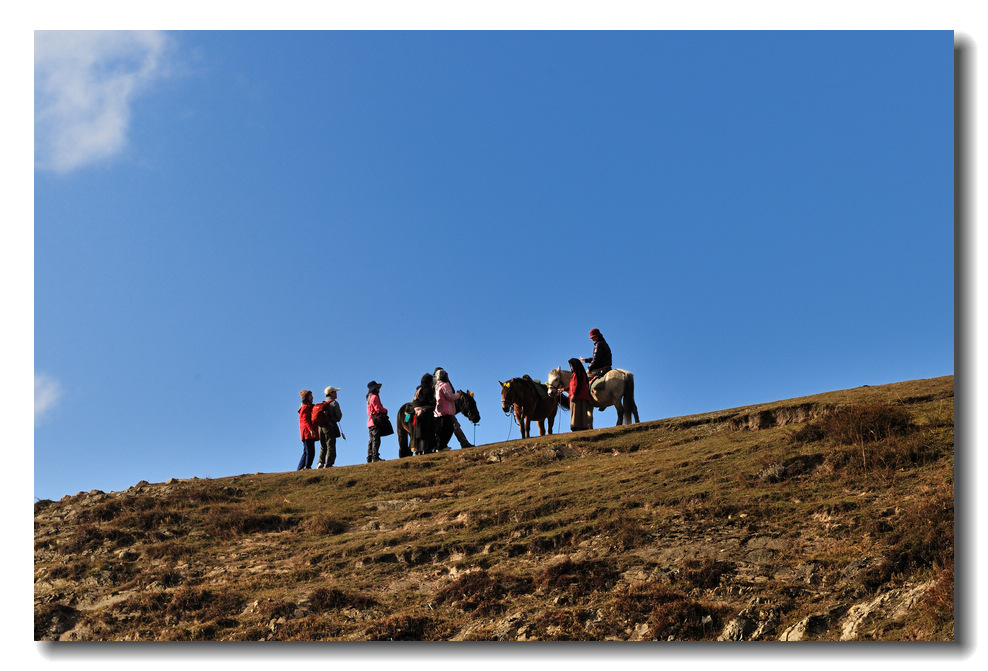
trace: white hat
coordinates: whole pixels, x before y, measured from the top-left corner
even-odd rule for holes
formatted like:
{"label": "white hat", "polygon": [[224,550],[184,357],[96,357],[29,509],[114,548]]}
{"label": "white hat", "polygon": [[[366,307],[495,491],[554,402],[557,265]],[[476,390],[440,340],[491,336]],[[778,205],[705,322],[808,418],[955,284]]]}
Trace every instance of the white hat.
{"label": "white hat", "polygon": [[331,393],[340,391],[340,389],[332,386],[328,386],[325,390],[325,395],[328,397]]}

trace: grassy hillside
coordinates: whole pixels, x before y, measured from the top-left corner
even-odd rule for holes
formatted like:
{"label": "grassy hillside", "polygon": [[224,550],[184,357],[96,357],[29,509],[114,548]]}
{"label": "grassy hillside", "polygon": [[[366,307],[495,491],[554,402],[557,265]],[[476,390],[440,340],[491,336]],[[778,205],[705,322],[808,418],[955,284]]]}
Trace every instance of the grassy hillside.
{"label": "grassy hillside", "polygon": [[842,391],[700,415],[501,443],[407,459],[332,469],[139,484],[123,492],[85,494],[35,503],[35,639],[46,640],[953,640],[953,539],[954,383],[947,377]]}

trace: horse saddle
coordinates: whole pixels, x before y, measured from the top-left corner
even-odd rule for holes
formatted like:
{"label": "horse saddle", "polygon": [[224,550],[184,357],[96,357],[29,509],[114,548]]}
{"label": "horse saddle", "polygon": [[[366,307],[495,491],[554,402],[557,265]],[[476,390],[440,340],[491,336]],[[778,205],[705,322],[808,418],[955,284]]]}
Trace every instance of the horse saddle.
{"label": "horse saddle", "polygon": [[523,375],[523,379],[527,381],[533,385],[540,399],[545,400],[549,398],[547,385],[543,384],[541,381],[532,379],[528,374]]}

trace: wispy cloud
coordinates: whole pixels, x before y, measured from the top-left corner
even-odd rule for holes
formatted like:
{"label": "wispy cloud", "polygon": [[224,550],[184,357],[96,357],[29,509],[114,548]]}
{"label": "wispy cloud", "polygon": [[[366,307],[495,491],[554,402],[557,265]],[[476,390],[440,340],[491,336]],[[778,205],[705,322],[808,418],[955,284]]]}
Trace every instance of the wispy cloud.
{"label": "wispy cloud", "polygon": [[35,426],[37,426],[44,415],[55,405],[62,395],[62,387],[56,380],[47,375],[43,374],[35,373],[34,413],[35,417]]}
{"label": "wispy cloud", "polygon": [[150,31],[36,31],[35,37],[35,167],[61,172],[68,171],[116,154],[126,146],[132,102],[136,94],[162,74],[164,58],[169,40],[163,33]]}

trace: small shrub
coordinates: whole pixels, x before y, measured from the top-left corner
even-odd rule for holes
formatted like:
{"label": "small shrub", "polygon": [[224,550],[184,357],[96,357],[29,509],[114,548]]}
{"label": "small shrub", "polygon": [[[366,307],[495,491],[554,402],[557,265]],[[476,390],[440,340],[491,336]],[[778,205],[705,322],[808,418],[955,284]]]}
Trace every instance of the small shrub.
{"label": "small shrub", "polygon": [[915,429],[911,416],[904,408],[885,403],[873,403],[871,404],[839,408],[822,419],[821,426],[825,437],[839,444],[848,445],[881,441],[893,436],[905,435]]}
{"label": "small shrub", "polygon": [[648,543],[651,539],[651,535],[645,527],[636,519],[618,511],[610,518],[600,524],[600,531],[607,534],[623,550],[628,550]]}
{"label": "small shrub", "polygon": [[438,590],[434,598],[437,603],[448,603],[466,612],[473,612],[484,616],[502,612],[505,608],[502,601],[505,597],[513,594],[526,593],[530,590],[531,581],[513,576],[500,575],[496,577],[483,570],[469,572]]}
{"label": "small shrub", "polygon": [[797,429],[788,431],[788,439],[791,444],[802,445],[821,441],[827,436],[821,423],[817,422],[810,422],[802,425]]}
{"label": "small shrub", "polygon": [[173,594],[171,601],[165,610],[167,614],[182,618],[192,615],[203,621],[229,616],[234,613],[238,613],[242,608],[243,602],[242,598],[226,592],[214,592],[204,588],[187,586],[178,588]]}
{"label": "small shrub", "polygon": [[151,559],[161,559],[176,560],[190,557],[193,553],[192,548],[185,544],[173,541],[165,541],[167,542],[149,544],[144,547],[144,552],[147,557]]}
{"label": "small shrub", "polygon": [[588,614],[580,609],[553,608],[548,610],[542,611],[535,617],[532,623],[533,631],[529,633],[529,638],[536,637],[540,640],[549,641],[572,641],[591,640],[592,637],[583,624],[588,618]]}
{"label": "small shrub", "polygon": [[664,603],[681,600],[685,597],[677,592],[669,590],[665,585],[652,581],[621,586],[613,592],[610,604],[610,610],[617,616],[619,620],[630,624],[642,622],[649,616],[654,608]]}
{"label": "small shrub", "polygon": [[78,612],[73,608],[58,602],[36,605],[34,611],[34,640],[56,640],[60,634],[72,628],[78,617]]}
{"label": "small shrub", "polygon": [[376,604],[375,600],[367,596],[356,594],[349,594],[335,588],[316,588],[309,597],[309,608],[315,611],[323,611],[336,610],[349,607],[360,608],[367,608]]}
{"label": "small shrub", "polygon": [[248,511],[237,508],[221,508],[209,515],[207,533],[221,537],[266,532],[275,532],[287,530],[299,524],[297,518],[287,518],[280,515]]}
{"label": "small shrub", "polygon": [[535,580],[535,586],[541,589],[554,590],[567,590],[579,596],[607,588],[615,582],[618,576],[618,572],[611,563],[599,560],[590,560],[579,562],[574,562],[568,558],[562,561],[552,564],[545,569]]}
{"label": "small shrub", "polygon": [[87,522],[107,522],[112,520],[118,516],[123,511],[123,507],[120,501],[116,499],[106,501],[84,510],[79,516],[80,521]]}
{"label": "small shrub", "polygon": [[722,629],[724,616],[732,611],[729,607],[683,599],[659,604],[652,612],[648,620],[648,637],[657,640],[685,640],[689,641],[712,640]]}
{"label": "small shrub", "polygon": [[693,587],[704,589],[711,589],[718,586],[722,575],[733,571],[733,565],[729,562],[715,560],[709,556],[702,560],[684,559],[681,565],[681,569],[676,580],[681,581]]}
{"label": "small shrub", "polygon": [[54,501],[47,499],[40,499],[34,502],[34,514],[36,515],[51,506],[54,505]]}
{"label": "small shrub", "polygon": [[326,514],[319,514],[308,521],[306,527],[309,531],[318,535],[334,535],[342,533],[348,530],[348,525],[344,522]]}
{"label": "small shrub", "polygon": [[389,616],[380,623],[373,626],[365,632],[367,639],[373,641],[408,641],[441,640],[447,637],[446,627],[439,627],[429,617],[420,617],[403,614]]}

